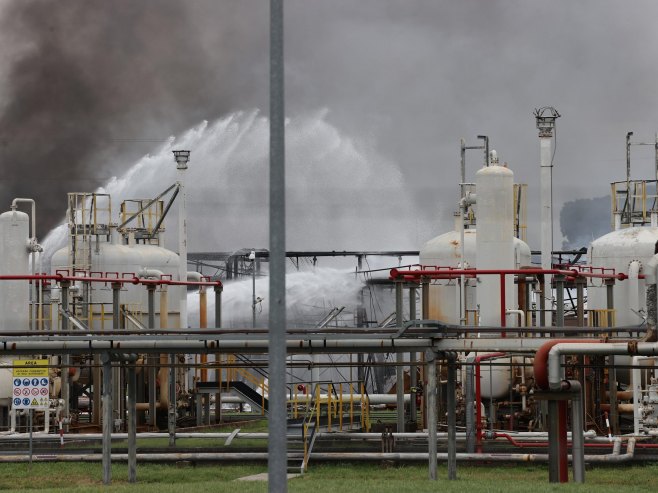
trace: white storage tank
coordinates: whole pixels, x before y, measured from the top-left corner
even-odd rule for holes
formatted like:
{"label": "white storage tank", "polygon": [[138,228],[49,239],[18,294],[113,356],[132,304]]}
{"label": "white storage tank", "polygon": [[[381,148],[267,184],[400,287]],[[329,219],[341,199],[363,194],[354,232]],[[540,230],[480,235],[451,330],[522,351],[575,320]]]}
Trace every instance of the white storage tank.
{"label": "white storage tank", "polygon": [[[504,166],[492,165],[481,168],[476,174],[477,212],[477,230],[476,247],[478,260],[477,269],[514,269],[514,237],[513,174],[511,170]],[[480,309],[480,325],[489,326],[501,325],[501,297],[499,276],[482,274],[479,278],[478,289],[478,302]],[[508,275],[505,279],[505,305],[507,309],[517,309],[514,288],[514,276]]]}
{"label": "white storage tank", "polygon": [[[29,236],[29,215],[19,211],[10,211],[0,214],[0,275],[26,275],[30,273],[28,244]],[[29,281],[0,281],[0,331],[29,331]],[[8,406],[12,395],[12,369],[6,367],[11,367],[14,357],[0,357],[0,405]]]}
{"label": "white storage tank", "polygon": [[[160,246],[139,244],[127,245],[104,241],[97,243],[93,241],[90,271],[111,275],[117,273],[119,278],[124,274],[137,275],[144,270],[159,271],[177,280],[179,259],[177,254]],[[103,283],[92,283],[90,295],[93,306],[94,329],[99,329],[111,323],[112,287]],[[138,317],[143,324],[147,325],[147,308],[148,296],[146,287],[142,285],[124,284],[120,293],[120,302],[134,313],[142,313]],[[166,327],[179,327],[178,313],[179,287],[169,286],[167,290],[167,310],[169,315]],[[69,249],[63,248],[54,253],[51,260],[51,269],[54,274],[58,270],[70,270]],[[154,297],[156,313],[159,317],[160,307],[160,293]],[[104,305],[105,316],[101,313],[100,304]]]}
{"label": "white storage tank", "polygon": [[[628,274],[631,278],[623,281],[616,281],[613,290],[615,313],[615,326],[629,326],[637,325],[643,322],[640,311],[646,311],[645,291],[644,280],[637,280],[637,274],[643,273],[644,266],[654,255],[658,240],[658,227],[632,227],[611,232],[593,241],[588,249],[589,264],[594,267],[614,268],[616,273]],[[606,287],[602,280],[593,279],[587,290],[588,295],[587,306],[589,310],[607,310],[607,298]]]}
{"label": "white storage tank", "polygon": [[[513,174],[508,168],[501,166],[491,166],[480,170],[494,170],[484,172],[479,181],[484,194],[485,207],[480,202],[481,191],[477,188],[477,229],[465,229],[464,234],[464,268],[511,269],[526,267],[531,265],[531,250],[525,242],[513,236]],[[462,264],[461,232],[458,225],[462,217],[457,216],[455,230],[445,233],[426,242],[420,250],[419,259],[421,265],[459,268]],[[453,324],[460,324],[460,302],[461,296],[458,280],[434,280],[430,286],[429,293],[430,298],[428,317]],[[490,298],[499,301],[499,276],[480,276],[480,284],[474,279],[466,279],[466,297],[467,325],[475,325],[475,313],[482,297],[482,291],[488,289],[494,293]],[[516,308],[516,293],[513,276],[508,276],[506,287],[507,308]],[[477,249],[478,237],[480,230],[484,230],[485,241],[481,243],[484,253],[480,262]],[[503,202],[506,208],[503,214],[492,214],[490,208],[499,207],[498,202]],[[499,305],[495,309],[495,319],[489,325],[500,325]],[[507,319],[507,325],[512,326],[517,324],[518,317],[510,315]],[[493,200],[486,197],[493,192],[495,196]],[[487,182],[493,176],[494,184]],[[502,230],[507,231],[506,237],[501,234]],[[505,254],[497,252],[502,249]],[[499,183],[501,175],[503,183]],[[483,283],[486,287],[480,288]]]}
{"label": "white storage tank", "polygon": [[[0,215],[0,275],[26,275],[30,273],[29,266],[29,252],[28,248],[29,234],[29,215],[19,211],[9,211]],[[0,281],[0,311],[1,331],[25,331],[29,329],[29,281]]]}

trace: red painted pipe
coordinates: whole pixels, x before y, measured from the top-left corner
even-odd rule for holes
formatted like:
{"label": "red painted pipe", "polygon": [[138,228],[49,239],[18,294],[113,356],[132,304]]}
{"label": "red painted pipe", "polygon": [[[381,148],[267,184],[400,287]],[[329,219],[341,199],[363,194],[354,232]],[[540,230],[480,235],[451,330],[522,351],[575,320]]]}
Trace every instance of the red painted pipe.
{"label": "red painted pipe", "polygon": [[161,285],[179,285],[202,286],[222,286],[221,281],[177,281],[169,279],[145,279],[136,277],[134,274],[123,274],[131,277],[107,277],[85,276],[71,276],[58,273],[53,275],[41,274],[27,275],[0,275],[0,280],[29,280],[54,281],[58,282],[65,281],[97,282],[108,283],[133,284],[139,284],[146,285],[150,284]]}
{"label": "red painted pipe", "polygon": [[556,339],[544,343],[536,352],[533,365],[535,383],[541,390],[549,390],[548,375],[548,355],[551,349],[556,345],[562,343],[590,343],[595,344],[600,343],[604,343],[604,339]]}
{"label": "red painted pipe", "polygon": [[559,269],[458,269],[437,267],[436,269],[429,269],[425,268],[417,270],[404,270],[396,268],[391,269],[390,274],[390,280],[403,279],[407,280],[425,277],[432,279],[450,279],[459,277],[463,275],[512,275],[517,274],[534,275],[539,274],[562,275],[572,278],[579,277],[624,280],[629,277],[623,273],[610,273],[610,274],[579,271],[580,270],[574,269],[569,270]]}
{"label": "red painted pipe", "polygon": [[568,483],[568,457],[567,434],[568,401],[564,400],[560,400],[558,403],[558,475],[560,483]]}
{"label": "red painted pipe", "polygon": [[482,440],[483,432],[482,427],[481,398],[481,381],[480,362],[486,359],[491,359],[499,357],[506,356],[507,353],[499,352],[477,355],[474,360],[475,369],[476,401],[475,403],[476,407],[476,449],[477,453],[482,453]]}

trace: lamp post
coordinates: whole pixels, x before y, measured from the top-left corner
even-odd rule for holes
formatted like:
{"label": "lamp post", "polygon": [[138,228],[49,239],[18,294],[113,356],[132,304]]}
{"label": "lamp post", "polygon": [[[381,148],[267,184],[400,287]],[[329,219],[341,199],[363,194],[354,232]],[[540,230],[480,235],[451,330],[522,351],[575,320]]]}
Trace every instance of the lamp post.
{"label": "lamp post", "polygon": [[[184,178],[185,178],[185,171],[188,167],[187,164],[189,161],[190,151],[186,150],[174,150],[173,152],[176,163],[177,163],[178,177],[177,183],[179,191],[179,245],[179,281],[187,281],[187,241],[186,218],[186,194]],[[187,329],[187,290],[185,286],[181,286],[181,291],[179,308],[180,316],[180,325],[182,329]]]}
{"label": "lamp post", "polygon": [[252,328],[256,328],[256,307],[257,303],[256,299],[255,290],[256,277],[255,250],[252,250],[248,257],[251,262],[252,272]]}

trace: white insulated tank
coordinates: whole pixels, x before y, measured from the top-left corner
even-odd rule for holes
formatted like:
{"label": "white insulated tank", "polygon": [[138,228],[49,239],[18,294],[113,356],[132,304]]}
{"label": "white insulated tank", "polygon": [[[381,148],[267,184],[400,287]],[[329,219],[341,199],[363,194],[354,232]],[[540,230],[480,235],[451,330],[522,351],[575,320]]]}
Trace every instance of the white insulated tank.
{"label": "white insulated tank", "polygon": [[[99,242],[92,247],[91,266],[90,271],[111,275],[117,274],[119,278],[124,274],[138,275],[142,270],[159,271],[173,279],[177,279],[179,259],[177,254],[160,246],[139,244],[127,245],[104,241]],[[146,325],[148,301],[147,288],[143,285],[135,285],[127,283],[123,285],[120,294],[120,303],[127,306],[130,311],[143,313],[139,320]],[[111,305],[113,296],[111,286],[100,283],[92,283],[90,296],[96,311],[101,304]],[[179,295],[178,287],[169,286],[167,290],[168,318],[165,327],[178,327],[179,323],[177,311]],[[70,270],[68,247],[59,250],[53,254],[51,261],[51,267],[53,274],[58,270]],[[95,313],[94,317],[97,321],[94,328],[99,329],[98,323],[111,324],[111,319],[102,321],[99,313]],[[156,314],[160,314],[160,294],[156,293],[154,298]],[[106,318],[108,307],[111,311],[111,306],[105,306]]]}
{"label": "white insulated tank", "polygon": [[[28,248],[29,234],[29,215],[19,211],[9,211],[0,214],[0,275],[29,275],[29,252]],[[29,281],[0,281],[0,331],[25,331],[29,329]]]}
{"label": "white insulated tank", "polygon": [[[437,266],[457,268],[461,266],[461,234],[457,226],[455,230],[440,235],[430,240],[423,245],[419,254],[419,261],[422,266]],[[429,309],[428,318],[452,324],[459,324],[461,319],[458,300],[460,299],[459,287],[456,280],[434,280],[430,286],[429,291]],[[464,234],[464,267],[469,268],[478,267],[476,247],[477,229],[465,229]],[[528,245],[520,239],[512,237],[514,252],[514,268],[526,267],[531,265],[531,251]],[[477,307],[476,280],[467,278],[466,293],[466,307],[469,312],[469,318],[467,324],[474,325],[472,314]],[[509,326],[514,321],[516,317],[508,317]]]}
{"label": "white insulated tank", "polygon": [[[29,252],[28,248],[29,232],[29,214],[14,210],[0,214],[0,275],[29,275]],[[29,282],[25,281],[0,281],[0,331],[29,331]],[[9,405],[9,401],[12,395],[12,371],[10,367],[14,358],[10,357],[1,357],[0,362],[0,405]]]}
{"label": "white insulated tank", "polygon": [[[629,275],[629,279],[622,281],[615,281],[613,289],[613,297],[615,312],[615,325],[620,326],[638,325],[644,321],[638,313],[646,310],[645,289],[644,280],[637,279],[637,275],[643,273],[647,262],[653,257],[657,247],[658,239],[658,227],[631,227],[611,232],[593,241],[588,250],[589,264],[594,267],[601,267],[614,269],[616,274],[623,273]],[[602,310],[607,309],[607,289],[602,280],[593,279],[587,289],[588,297],[587,304],[588,310]]]}
{"label": "white insulated tank", "polygon": [[[491,165],[481,168],[476,174],[476,188],[477,198],[476,211],[477,225],[476,252],[478,269],[515,269],[513,189],[513,172],[505,166]],[[498,275],[480,275],[477,290],[481,326],[501,326],[501,305],[500,280]],[[508,274],[505,278],[505,309],[516,309],[516,298],[514,288],[514,276]],[[509,318],[509,325],[513,325],[514,318]]]}

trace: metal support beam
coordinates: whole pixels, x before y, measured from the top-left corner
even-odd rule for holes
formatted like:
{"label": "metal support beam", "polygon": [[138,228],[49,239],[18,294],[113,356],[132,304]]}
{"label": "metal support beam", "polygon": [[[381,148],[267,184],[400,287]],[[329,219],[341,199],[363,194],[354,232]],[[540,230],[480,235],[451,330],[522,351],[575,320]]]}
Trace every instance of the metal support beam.
{"label": "metal support beam", "polygon": [[453,353],[446,353],[447,365],[447,390],[448,432],[448,479],[453,480],[457,479],[457,457],[456,434],[456,355]]}
{"label": "metal support beam", "polygon": [[128,481],[133,484],[137,479],[136,468],[136,454],[137,450],[136,433],[137,426],[136,393],[136,371],[134,362],[129,362],[127,372],[127,389],[128,407],[127,411],[128,427]]}
{"label": "metal support beam", "polygon": [[549,463],[549,482],[554,483],[559,482],[559,466],[558,463],[559,446],[558,406],[558,401],[554,400],[548,400],[548,441]]}
{"label": "metal support beam", "polygon": [[429,480],[437,480],[437,390],[436,357],[435,353],[431,351],[426,351],[426,371],[428,383],[426,391],[427,407],[428,439],[429,469]]}
{"label": "metal support beam", "polygon": [[[214,286],[215,300],[215,328],[220,328],[222,321],[222,293],[223,287],[219,285]],[[220,423],[222,418],[221,409],[221,393],[219,392],[215,394],[215,422]],[[219,366],[219,362],[221,358],[219,353],[215,353],[215,362],[217,369],[216,381],[221,381],[221,369]]]}
{"label": "metal support beam", "polygon": [[170,369],[169,367],[169,395],[168,420],[169,446],[176,446],[176,403],[177,399],[176,392],[176,370],[175,372],[176,354],[171,353],[169,356]]}
{"label": "metal support beam", "polygon": [[584,441],[584,417],[582,386],[575,395],[572,401],[572,456],[573,478],[575,483],[585,483]]}
{"label": "metal support beam", "polygon": [[[556,327],[564,327],[564,298],[565,280],[565,276],[561,275],[555,275],[556,291]],[[558,335],[563,337],[563,334]]]}
{"label": "metal support beam", "polygon": [[[411,352],[409,355],[410,369],[409,368],[410,376],[410,384],[409,417],[410,422],[417,428],[416,422],[417,420],[416,392],[417,382],[417,365],[416,367],[417,356],[416,352]],[[409,320],[414,320],[417,318],[416,309],[416,304],[417,288],[412,285],[409,289]]]}
{"label": "metal support beam", "polygon": [[[157,366],[159,362],[159,355],[153,354],[148,356],[148,370],[149,374],[148,378],[149,382],[148,391],[149,413],[149,426],[152,428],[156,428],[156,412],[157,372]],[[147,285],[148,301],[148,329],[155,329],[155,295],[156,285]]]}
{"label": "metal support beam", "polygon": [[102,354],[103,376],[102,399],[103,414],[102,427],[103,432],[102,453],[103,479],[103,483],[107,485],[111,483],[111,441],[113,417],[112,412],[112,370],[111,359],[109,353]]}
{"label": "metal support beam", "polygon": [[[64,423],[64,432],[68,433],[69,429],[70,403],[69,367],[71,358],[70,354],[65,354],[61,356],[62,369],[61,367],[61,396],[64,403],[63,416],[65,418]],[[68,312],[69,304],[69,293],[70,281],[63,281],[60,283],[61,291],[61,303],[62,309]],[[69,319],[65,316],[61,316],[61,329],[64,333],[69,330]]]}
{"label": "metal support beam", "polygon": [[[123,381],[122,369],[121,365],[117,365],[114,369],[113,381],[114,387],[113,394],[115,398],[113,402],[115,407],[115,415],[118,419],[122,426],[125,416],[124,409],[125,405]],[[118,283],[112,283],[113,315],[113,331],[116,332],[121,329],[121,316],[120,293],[122,285]]]}
{"label": "metal support beam", "polygon": [[[404,355],[401,353],[396,353],[396,385],[397,407],[397,432],[404,432],[405,415],[404,400]],[[404,321],[403,316],[403,282],[396,282],[395,286],[396,304],[396,328],[401,329]]]}

